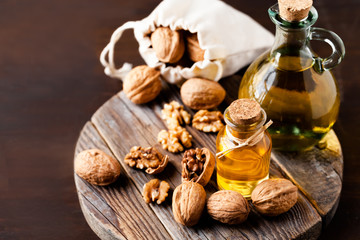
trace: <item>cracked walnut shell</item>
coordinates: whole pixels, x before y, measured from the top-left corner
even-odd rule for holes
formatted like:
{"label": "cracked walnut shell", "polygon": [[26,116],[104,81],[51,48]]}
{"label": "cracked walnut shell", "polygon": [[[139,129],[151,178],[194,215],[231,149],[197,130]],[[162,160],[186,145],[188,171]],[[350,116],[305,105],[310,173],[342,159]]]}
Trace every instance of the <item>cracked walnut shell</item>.
{"label": "cracked walnut shell", "polygon": [[179,223],[186,226],[192,226],[198,223],[203,211],[205,205],[206,197],[206,193],[202,185],[192,182],[185,182],[176,187],[173,193],[172,206],[173,213],[174,215],[174,219]]}
{"label": "cracked walnut shell", "polygon": [[217,132],[221,130],[224,126],[222,122],[223,116],[221,112],[220,111],[216,111],[200,110],[194,115],[192,123],[192,126],[197,129],[204,132]]}
{"label": "cracked walnut shell", "polygon": [[167,155],[163,156],[156,148],[152,147],[143,148],[139,146],[135,146],[131,148],[129,153],[125,156],[124,161],[125,163],[131,167],[135,167],[141,169],[142,169],[146,168],[145,172],[149,174],[156,174],[162,172],[165,168],[169,160],[169,158]]}
{"label": "cracked walnut shell", "polygon": [[193,109],[199,110],[204,109],[209,109],[217,107],[224,99],[226,95],[226,92],[222,86],[218,83],[214,81],[202,78],[190,78],[183,84],[180,90],[181,98],[184,104],[189,107]]}
{"label": "cracked walnut shell", "polygon": [[158,142],[162,143],[162,148],[169,151],[174,153],[178,152],[182,152],[184,150],[184,146],[186,148],[190,148],[192,145],[192,137],[188,131],[184,128],[183,128],[179,126],[174,129],[168,130],[170,131],[162,130],[160,131],[158,135]]}
{"label": "cracked walnut shell", "polygon": [[207,205],[207,209],[210,216],[214,219],[223,223],[230,224],[239,224],[245,221],[250,213],[250,209],[247,200],[238,192],[230,190],[222,190],[212,194],[208,200]]}
{"label": "cracked walnut shell", "polygon": [[164,107],[161,112],[161,117],[164,121],[165,119],[166,124],[169,129],[175,129],[175,128],[184,124],[190,124],[191,115],[186,111],[185,111],[183,106],[176,101],[173,101],[167,104],[164,104]]}
{"label": "cracked walnut shell", "polygon": [[251,195],[252,202],[256,210],[260,213],[267,216],[276,216],[283,213],[288,211],[292,207],[296,204],[298,196],[298,190],[296,186],[290,181],[285,179],[269,179],[260,183],[253,191]]}
{"label": "cracked walnut shell", "polygon": [[120,165],[118,161],[104,152],[98,149],[89,149],[81,152],[76,156],[74,163],[74,169],[77,175],[90,183],[95,185],[104,186],[112,183],[116,181],[120,174]]}
{"label": "cracked walnut shell", "polygon": [[160,204],[165,201],[165,200],[168,195],[168,190],[170,189],[170,185],[165,181],[161,181],[161,183],[159,179],[153,179],[144,185],[144,186],[142,195],[146,203],[155,202],[155,200],[157,204]]}
{"label": "cracked walnut shell", "polygon": [[160,71],[145,65],[141,65],[134,68],[127,74],[124,80],[123,85],[123,90],[126,95],[133,103],[138,104],[143,104],[149,102],[157,97],[160,92],[162,87],[160,77]]}
{"label": "cracked walnut shell", "polygon": [[161,61],[167,63],[174,63],[180,60],[184,53],[185,49],[185,45],[183,37],[181,32],[176,30],[172,30],[168,27],[158,27],[151,35],[151,39],[152,47],[154,50],[157,58]]}
{"label": "cracked walnut shell", "polygon": [[211,177],[214,170],[215,164],[215,156],[211,153],[209,149],[205,148],[200,149],[196,148],[197,149],[192,149],[185,151],[184,156],[182,160],[182,181],[190,181],[198,183],[204,186],[208,183]]}

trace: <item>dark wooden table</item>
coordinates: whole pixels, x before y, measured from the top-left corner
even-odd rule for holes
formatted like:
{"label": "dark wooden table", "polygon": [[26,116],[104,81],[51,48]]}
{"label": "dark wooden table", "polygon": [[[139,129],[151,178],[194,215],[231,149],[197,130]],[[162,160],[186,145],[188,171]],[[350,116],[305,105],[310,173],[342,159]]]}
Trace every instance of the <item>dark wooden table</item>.
{"label": "dark wooden table", "polygon": [[[29,0],[25,1],[3,0],[0,4],[0,175],[0,239],[97,239],[83,217],[77,198],[73,176],[73,162],[74,146],[81,129],[96,109],[121,89],[121,83],[105,76],[98,60],[99,55],[115,28],[129,20],[139,20],[147,16],[160,1],[78,0]],[[321,239],[352,239],[359,238],[360,214],[360,163],[359,159],[360,153],[360,103],[359,98],[360,86],[359,75],[360,44],[358,44],[360,23],[360,0],[329,1],[316,0],[314,5],[320,14],[316,26],[332,30],[339,34],[345,42],[347,52],[344,62],[334,71],[340,85],[342,103],[339,118],[334,128],[342,144],[345,164],[343,188],[339,207],[332,221],[322,234]],[[267,8],[275,2],[263,0],[252,1],[238,0],[226,0],[227,3],[248,14],[268,29],[274,32],[274,26],[267,16]],[[127,61],[138,65],[144,63],[137,51],[137,44],[131,32],[126,32],[117,49],[119,63]],[[330,51],[326,45],[316,45],[317,50],[325,55]]]}

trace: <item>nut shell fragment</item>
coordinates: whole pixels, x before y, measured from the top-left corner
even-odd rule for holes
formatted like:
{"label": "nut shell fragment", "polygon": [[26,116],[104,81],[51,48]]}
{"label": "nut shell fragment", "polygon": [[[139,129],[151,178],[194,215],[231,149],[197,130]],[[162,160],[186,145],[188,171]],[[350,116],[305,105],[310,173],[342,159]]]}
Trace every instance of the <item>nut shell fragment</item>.
{"label": "nut shell fragment", "polygon": [[296,186],[290,181],[285,179],[269,179],[260,183],[252,192],[251,197],[253,204],[256,210],[260,213],[264,215],[271,216],[276,216],[283,213],[287,211],[294,206],[297,201],[298,195],[298,190]]}
{"label": "nut shell fragment", "polygon": [[80,152],[76,157],[74,163],[74,169],[77,175],[92,184],[102,186],[110,184],[114,182],[119,177],[121,169],[118,161],[104,152],[98,149],[90,149]]}
{"label": "nut shell fragment", "polygon": [[138,104],[143,104],[148,102],[156,98],[160,92],[162,87],[160,77],[160,71],[145,65],[141,65],[134,68],[127,74],[124,80],[123,85],[123,90],[126,95],[133,103]]}
{"label": "nut shell fragment", "polygon": [[218,83],[214,81],[202,78],[191,78],[186,81],[182,86],[180,90],[181,97],[184,104],[189,107],[193,109],[199,110],[204,109],[209,109],[217,107],[225,98],[226,92],[222,86]]}
{"label": "nut shell fragment", "polygon": [[214,219],[223,223],[230,224],[239,224],[245,221],[250,213],[250,209],[248,203],[244,197],[238,192],[229,190],[223,190],[213,193],[208,200],[207,205],[207,209],[210,216]]}
{"label": "nut shell fragment", "polygon": [[165,200],[168,195],[168,190],[170,189],[170,185],[165,181],[161,181],[161,183],[159,179],[153,179],[144,185],[143,192],[143,197],[146,203],[155,202],[155,200],[157,204],[160,204],[165,201]]}
{"label": "nut shell fragment", "polygon": [[151,35],[151,41],[153,49],[155,50],[156,56],[160,61],[167,63],[174,63],[180,60],[184,53],[185,49],[185,45],[183,37],[181,32],[176,30],[174,31],[167,27],[158,27]]}
{"label": "nut shell fragment", "polygon": [[190,181],[198,183],[204,186],[208,183],[211,178],[215,165],[215,158],[209,149],[205,148],[200,149],[196,148],[197,149],[192,149],[185,151],[184,156],[182,162],[182,181]]}
{"label": "nut shell fragment", "polygon": [[204,189],[200,184],[192,182],[185,182],[176,187],[173,193],[172,206],[173,213],[174,215],[174,219],[179,223],[186,226],[192,226],[198,223],[203,211],[205,205],[206,197],[206,193]]}

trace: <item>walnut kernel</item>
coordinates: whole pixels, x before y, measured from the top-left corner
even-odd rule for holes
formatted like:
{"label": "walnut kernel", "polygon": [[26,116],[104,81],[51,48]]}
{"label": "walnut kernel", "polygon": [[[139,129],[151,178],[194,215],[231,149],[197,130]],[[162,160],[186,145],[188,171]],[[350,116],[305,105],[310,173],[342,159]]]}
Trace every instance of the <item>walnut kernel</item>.
{"label": "walnut kernel", "polygon": [[223,116],[221,112],[220,111],[216,111],[200,110],[194,116],[192,122],[192,126],[197,129],[204,132],[217,132],[221,130],[224,126],[222,122]]}
{"label": "walnut kernel", "polygon": [[168,130],[170,131],[162,130],[160,131],[158,135],[158,140],[162,145],[163,149],[167,150],[174,153],[183,151],[185,146],[185,148],[190,148],[192,145],[192,137],[188,131],[184,128],[183,128],[179,126],[174,129]]}
{"label": "walnut kernel", "polygon": [[125,156],[124,161],[125,163],[131,167],[135,167],[141,169],[142,169],[146,168],[145,172],[149,174],[154,174],[162,172],[166,166],[168,162],[169,158],[167,155],[163,156],[156,148],[152,147],[143,148],[139,146],[135,146],[131,148],[129,153]]}
{"label": "walnut kernel", "polygon": [[165,201],[165,200],[168,195],[168,190],[170,189],[170,185],[165,181],[161,181],[161,182],[157,179],[153,179],[144,185],[143,192],[143,197],[146,203],[155,202],[155,200],[157,204],[160,204]]}
{"label": "walnut kernel", "polygon": [[165,119],[166,124],[169,129],[173,129],[184,124],[190,124],[191,115],[186,111],[184,110],[183,106],[176,101],[173,101],[167,104],[164,104],[164,107],[161,112],[161,116],[164,121]]}

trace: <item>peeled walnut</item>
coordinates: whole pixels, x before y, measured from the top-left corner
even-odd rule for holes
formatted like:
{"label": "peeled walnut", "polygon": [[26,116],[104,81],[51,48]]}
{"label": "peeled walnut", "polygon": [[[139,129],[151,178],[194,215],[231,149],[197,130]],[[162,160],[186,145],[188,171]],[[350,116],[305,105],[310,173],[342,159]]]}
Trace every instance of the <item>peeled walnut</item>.
{"label": "peeled walnut", "polygon": [[214,170],[215,164],[215,156],[211,153],[209,149],[205,148],[200,149],[196,148],[197,149],[192,149],[185,151],[184,156],[182,160],[182,181],[189,181],[196,182],[204,186],[208,183],[211,177]]}
{"label": "peeled walnut", "polygon": [[189,57],[192,61],[196,62],[204,60],[204,56],[205,50],[204,50],[200,48],[198,38],[197,33],[187,33],[186,36],[186,42],[187,52]]}
{"label": "peeled walnut", "polygon": [[163,121],[164,119],[169,129],[175,129],[175,128],[184,124],[190,124],[191,115],[186,111],[185,111],[183,106],[176,101],[173,101],[167,104],[164,104],[164,107],[161,112]]}
{"label": "peeled walnut", "polygon": [[156,56],[160,61],[167,63],[174,63],[180,60],[183,55],[185,50],[185,46],[182,34],[180,31],[174,31],[167,27],[158,27],[151,35],[151,41],[153,49],[155,50]]}
{"label": "peeled walnut", "polygon": [[98,149],[88,149],[90,150],[85,150],[81,152],[76,156],[74,164],[74,169],[77,175],[92,184],[102,186],[110,184],[114,182],[119,177],[120,173],[120,165],[118,161],[104,152]]}
{"label": "peeled walnut", "polygon": [[276,216],[283,213],[288,211],[292,207],[294,206],[297,201],[298,194],[298,190],[296,186],[290,181],[285,179],[269,179],[260,183],[252,192],[251,197],[253,204],[256,210],[260,213],[264,215],[271,216]]}
{"label": "peeled walnut", "polygon": [[162,87],[160,77],[160,71],[145,65],[141,65],[134,68],[127,74],[124,80],[123,85],[123,90],[126,95],[130,100],[136,104],[141,104],[146,103],[156,98],[160,92]]}
{"label": "peeled walnut", "polygon": [[201,78],[191,78],[186,81],[182,86],[180,90],[181,97],[184,104],[189,107],[196,110],[205,109],[209,109],[217,107],[220,103],[224,100],[226,93],[223,87],[218,83],[214,81]]}
{"label": "peeled walnut", "polygon": [[170,189],[170,185],[165,181],[161,181],[157,179],[153,179],[144,185],[143,192],[143,197],[146,203],[155,202],[155,200],[157,204],[160,204],[165,201],[165,200],[168,195],[168,190]]}
{"label": "peeled walnut", "polygon": [[223,116],[221,112],[220,111],[216,111],[200,110],[194,115],[192,123],[192,126],[197,129],[204,132],[217,132],[221,130],[224,126],[222,122]]}
{"label": "peeled walnut", "polygon": [[227,224],[239,224],[245,221],[250,213],[250,209],[247,200],[239,193],[235,191],[227,190],[222,190],[212,194],[208,200],[207,205],[207,209],[210,216],[214,219]]}
{"label": "peeled walnut", "polygon": [[165,168],[169,160],[169,158],[167,155],[163,156],[156,148],[152,147],[143,148],[139,146],[135,146],[130,149],[130,153],[127,154],[124,159],[124,162],[131,167],[135,167],[141,169],[142,169],[146,168],[145,172],[149,174],[156,174],[162,172]]}
{"label": "peeled walnut", "polygon": [[177,128],[168,131],[164,130],[161,130],[158,135],[158,140],[162,145],[163,149],[167,150],[174,153],[178,152],[182,152],[184,150],[184,146],[186,148],[190,148],[192,145],[192,137],[188,131],[184,128],[180,127],[175,127]]}
{"label": "peeled walnut", "polygon": [[206,193],[204,189],[200,184],[192,182],[184,182],[175,189],[173,193],[172,206],[173,213],[174,215],[174,219],[179,223],[186,226],[192,226],[198,223],[203,211],[205,205],[206,197]]}

